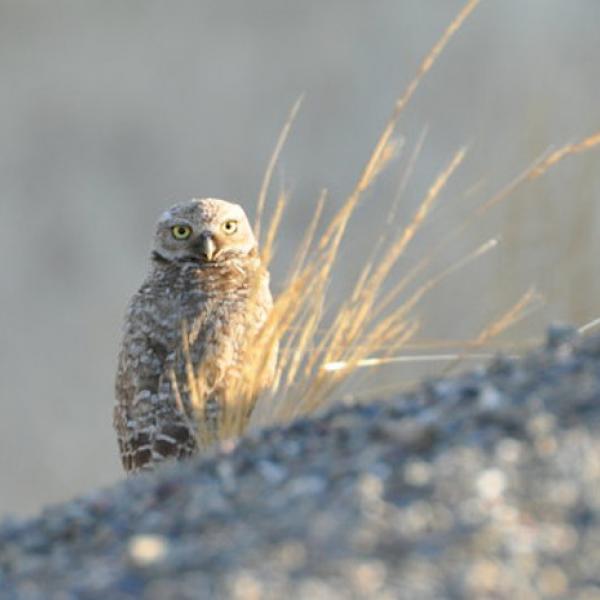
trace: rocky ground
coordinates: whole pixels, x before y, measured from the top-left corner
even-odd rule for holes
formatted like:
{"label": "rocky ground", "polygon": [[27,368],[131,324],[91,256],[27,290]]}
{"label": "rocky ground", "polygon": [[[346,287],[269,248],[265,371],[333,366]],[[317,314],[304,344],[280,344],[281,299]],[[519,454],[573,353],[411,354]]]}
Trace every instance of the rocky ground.
{"label": "rocky ground", "polygon": [[580,339],[563,330],[552,331],[546,347],[519,361],[498,358],[485,369],[427,383],[414,393],[366,406],[340,407],[319,418],[299,421],[284,429],[273,429],[242,440],[236,447],[207,458],[165,468],[153,475],[132,478],[107,489],[44,511],[38,518],[22,522],[4,521],[0,527],[0,599],[174,599],[231,598],[238,599],[435,598],[600,598],[600,337]]}

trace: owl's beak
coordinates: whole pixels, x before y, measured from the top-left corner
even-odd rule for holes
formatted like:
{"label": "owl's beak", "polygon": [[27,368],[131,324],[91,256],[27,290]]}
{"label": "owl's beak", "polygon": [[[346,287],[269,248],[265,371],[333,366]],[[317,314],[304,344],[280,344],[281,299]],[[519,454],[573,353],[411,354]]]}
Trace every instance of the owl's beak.
{"label": "owl's beak", "polygon": [[217,249],[213,236],[209,234],[203,234],[200,239],[200,252],[203,257],[208,261],[212,261],[216,253]]}

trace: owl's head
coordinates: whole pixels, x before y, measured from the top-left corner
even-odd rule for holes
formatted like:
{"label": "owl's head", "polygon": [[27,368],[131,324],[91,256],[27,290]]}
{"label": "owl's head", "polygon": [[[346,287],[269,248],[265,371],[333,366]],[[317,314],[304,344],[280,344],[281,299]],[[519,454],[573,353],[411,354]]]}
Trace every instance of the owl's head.
{"label": "owl's head", "polygon": [[154,246],[154,255],[156,259],[171,262],[189,262],[201,264],[218,264],[230,259],[256,255],[257,243],[245,213],[240,205],[223,200],[210,198],[192,200],[174,206],[164,213],[158,221]]}

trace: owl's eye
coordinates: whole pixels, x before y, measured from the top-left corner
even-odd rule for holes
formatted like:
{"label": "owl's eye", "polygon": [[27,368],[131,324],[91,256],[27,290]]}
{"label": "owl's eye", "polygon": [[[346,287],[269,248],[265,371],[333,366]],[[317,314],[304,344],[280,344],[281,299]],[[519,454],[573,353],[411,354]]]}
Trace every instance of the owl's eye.
{"label": "owl's eye", "polygon": [[238,227],[238,222],[235,220],[229,220],[224,222],[222,226],[223,230],[227,235],[231,235],[237,231]]}
{"label": "owl's eye", "polygon": [[192,232],[192,228],[188,226],[184,225],[176,225],[171,228],[171,232],[173,237],[177,240],[186,240],[191,236]]}

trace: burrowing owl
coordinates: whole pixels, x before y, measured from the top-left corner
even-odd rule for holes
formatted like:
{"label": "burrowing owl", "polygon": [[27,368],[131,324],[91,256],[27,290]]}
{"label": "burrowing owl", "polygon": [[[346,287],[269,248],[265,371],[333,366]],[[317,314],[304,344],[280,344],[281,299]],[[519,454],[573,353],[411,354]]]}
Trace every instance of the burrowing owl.
{"label": "burrowing owl", "polygon": [[[268,272],[262,267],[255,238],[242,206],[222,200],[208,198],[175,205],[163,214],[158,222],[151,259],[151,269],[144,283],[132,299],[127,312],[116,380],[116,404],[114,419],[123,466],[127,472],[148,468],[168,458],[183,458],[197,451],[196,425],[194,418],[205,419],[209,427],[214,427],[222,399],[239,376],[250,345],[265,322],[272,306]],[[190,411],[190,390],[185,382],[190,362],[202,377],[201,390],[204,413],[199,416]],[[188,344],[181,344],[185,334]]]}

